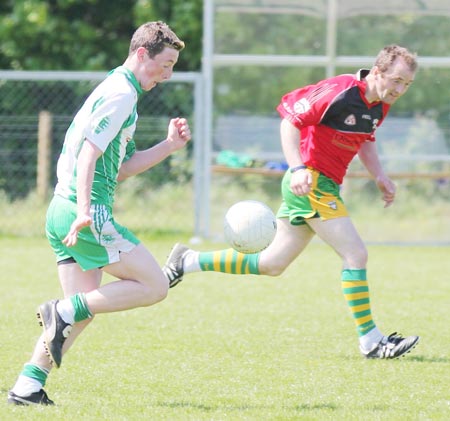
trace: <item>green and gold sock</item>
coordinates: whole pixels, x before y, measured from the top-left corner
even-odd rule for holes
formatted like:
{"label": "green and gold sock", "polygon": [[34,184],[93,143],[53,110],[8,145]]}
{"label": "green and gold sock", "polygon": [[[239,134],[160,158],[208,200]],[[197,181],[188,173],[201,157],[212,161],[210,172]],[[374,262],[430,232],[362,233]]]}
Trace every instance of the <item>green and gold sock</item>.
{"label": "green and gold sock", "polygon": [[231,274],[252,274],[259,275],[258,263],[260,254],[259,253],[253,254],[246,254],[240,253],[232,248],[228,249],[210,252],[199,252],[199,263],[202,271],[210,271],[221,272]]}
{"label": "green and gold sock", "polygon": [[361,337],[376,327],[372,317],[370,303],[368,283],[366,277],[366,269],[346,269],[342,271],[342,291],[355,321],[357,328],[358,335]]}

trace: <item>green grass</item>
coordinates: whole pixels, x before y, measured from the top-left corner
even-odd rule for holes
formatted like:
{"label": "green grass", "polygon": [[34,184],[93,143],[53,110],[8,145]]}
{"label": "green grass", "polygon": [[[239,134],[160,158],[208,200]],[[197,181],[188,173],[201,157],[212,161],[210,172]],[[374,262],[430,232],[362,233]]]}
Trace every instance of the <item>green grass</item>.
{"label": "green grass", "polygon": [[[61,368],[52,372],[45,388],[58,405],[54,407],[11,407],[6,404],[6,395],[29,356],[40,330],[34,317],[35,308],[41,302],[61,295],[52,254],[44,239],[0,239],[2,278],[0,285],[1,391],[0,420],[342,420],[448,420],[450,412],[450,368],[448,316],[450,293],[448,283],[450,247],[412,247],[370,246],[369,277],[374,315],[379,327],[386,333],[398,330],[404,334],[420,334],[421,342],[413,352],[400,360],[368,361],[359,356],[355,329],[339,287],[340,261],[331,250],[320,243],[314,243],[280,278],[231,276],[209,273],[190,275],[168,295],[167,300],[153,307],[99,316],[65,357]],[[172,239],[146,242],[161,264],[172,244]],[[221,245],[205,243],[198,246],[206,250]]]}

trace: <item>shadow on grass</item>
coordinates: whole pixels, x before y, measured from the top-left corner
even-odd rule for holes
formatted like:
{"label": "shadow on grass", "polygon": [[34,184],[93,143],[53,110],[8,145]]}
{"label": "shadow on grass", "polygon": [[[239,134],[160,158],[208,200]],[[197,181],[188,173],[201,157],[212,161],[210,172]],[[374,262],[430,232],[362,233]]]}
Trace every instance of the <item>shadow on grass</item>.
{"label": "shadow on grass", "polygon": [[409,356],[408,359],[410,361],[420,362],[429,363],[448,363],[450,362],[450,358],[444,357],[432,357],[417,355],[419,356]]}
{"label": "shadow on grass", "polygon": [[298,411],[305,411],[324,410],[333,410],[333,411],[338,409],[338,405],[331,403],[320,403],[318,404],[306,404],[296,405],[293,409],[297,410]]}
{"label": "shadow on grass", "polygon": [[161,407],[174,408],[191,408],[201,410],[207,412],[214,411],[218,409],[219,407],[217,406],[213,406],[193,403],[181,401],[182,402],[158,402],[157,406]]}
{"label": "shadow on grass", "polygon": [[[190,408],[208,412],[224,409],[231,411],[263,410],[270,410],[272,407],[268,405],[212,405],[198,404],[196,403],[183,401],[179,402],[173,401],[175,402],[159,402],[156,406],[172,408]],[[326,410],[338,410],[338,405],[331,403],[319,403],[317,404],[302,404],[291,407],[284,407],[284,409],[303,412],[307,411]]]}
{"label": "shadow on grass", "polygon": [[360,360],[361,361],[365,361],[369,363],[377,364],[378,363],[383,364],[389,361],[393,363],[410,362],[436,363],[450,363],[450,358],[446,357],[437,357],[421,355],[414,355],[406,354],[398,358],[392,359],[376,359],[378,358],[370,359],[362,359],[358,356],[350,356],[344,355],[337,357],[348,362],[350,360],[356,361]]}

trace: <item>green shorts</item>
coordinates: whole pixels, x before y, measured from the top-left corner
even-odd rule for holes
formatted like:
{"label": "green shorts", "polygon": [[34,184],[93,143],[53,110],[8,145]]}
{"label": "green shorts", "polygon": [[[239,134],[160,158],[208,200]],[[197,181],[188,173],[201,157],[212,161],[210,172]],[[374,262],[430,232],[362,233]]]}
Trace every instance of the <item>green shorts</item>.
{"label": "green shorts", "polygon": [[129,230],[115,222],[110,210],[105,205],[95,204],[91,206],[91,212],[93,223],[88,227],[83,228],[78,234],[77,243],[71,247],[65,246],[62,241],[69,231],[72,223],[75,219],[77,214],[77,208],[76,204],[56,194],[52,200],[47,211],[46,226],[46,235],[55,254],[57,262],[72,258],[78,263],[83,270],[88,270],[102,267],[120,260],[119,252],[130,252],[140,242]]}
{"label": "green shorts", "polygon": [[282,182],[282,196],[283,200],[277,214],[277,218],[289,218],[291,225],[301,225],[306,223],[304,219],[314,218],[319,217],[324,220],[342,217],[349,215],[340,194],[340,186],[335,182],[318,171],[308,168],[313,177],[313,181],[311,190],[309,194],[305,196],[299,196],[294,194],[290,188],[291,174],[289,170],[285,173]]}

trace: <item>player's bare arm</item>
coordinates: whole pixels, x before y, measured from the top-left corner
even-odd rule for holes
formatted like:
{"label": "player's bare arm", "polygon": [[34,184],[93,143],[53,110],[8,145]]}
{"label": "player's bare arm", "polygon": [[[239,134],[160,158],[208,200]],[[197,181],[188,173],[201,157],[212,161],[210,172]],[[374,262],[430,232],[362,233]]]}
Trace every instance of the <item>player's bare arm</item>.
{"label": "player's bare arm", "polygon": [[280,133],[282,148],[286,161],[291,169],[292,170],[291,187],[293,193],[300,196],[308,194],[311,188],[312,182],[312,175],[308,170],[300,168],[304,165],[301,156],[299,147],[300,141],[300,131],[292,124],[287,120],[283,118],[280,128]]}
{"label": "player's bare arm", "polygon": [[118,179],[120,181],[132,176],[143,172],[154,166],[166,158],[172,153],[184,147],[191,138],[191,134],[188,122],[185,118],[174,118],[169,121],[167,138],[156,145],[143,151],[136,151],[131,158],[122,164],[119,172]]}
{"label": "player's bare arm", "polygon": [[379,190],[382,192],[382,199],[385,203],[385,208],[391,205],[395,199],[396,187],[392,181],[385,173],[380,162],[375,142],[367,142],[362,145],[358,154],[361,161],[368,171],[373,177]]}

